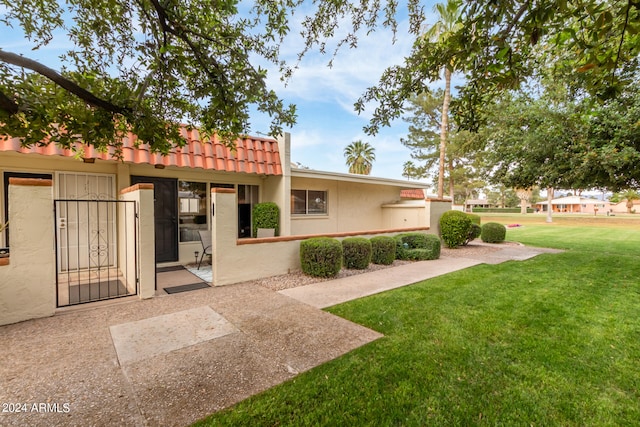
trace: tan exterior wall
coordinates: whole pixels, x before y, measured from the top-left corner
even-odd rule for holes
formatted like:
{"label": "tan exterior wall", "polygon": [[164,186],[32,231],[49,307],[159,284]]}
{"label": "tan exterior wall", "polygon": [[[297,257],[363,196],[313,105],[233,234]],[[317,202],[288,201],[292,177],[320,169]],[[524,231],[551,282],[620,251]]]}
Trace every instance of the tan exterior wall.
{"label": "tan exterior wall", "polygon": [[[130,265],[137,265],[139,278],[139,285],[138,292],[141,299],[152,298],[155,294],[155,278],[156,265],[155,260],[154,203],[153,186],[146,184],[138,184],[131,187],[121,190],[120,200],[136,202],[139,217],[137,233],[129,233],[125,235],[125,230],[133,230],[132,221],[125,225],[123,221],[130,221],[130,218],[119,217],[119,235],[121,260],[124,246],[128,246],[126,252],[130,258],[125,262]],[[127,278],[127,287],[136,286]],[[137,243],[137,259],[130,259],[136,255],[134,247]]]}
{"label": "tan exterior wall", "polygon": [[[266,277],[288,273],[300,269],[299,254],[300,241],[311,236],[291,236],[278,238],[252,239],[237,240],[235,226],[235,194],[225,189],[212,190],[212,195],[216,208],[213,225],[212,234],[213,257],[212,255],[213,285],[218,286],[231,284]],[[386,233],[363,233],[358,235],[365,237],[372,237],[376,235],[392,235],[406,231],[417,231],[414,229],[390,231]],[[335,236],[340,239],[348,236]],[[423,227],[421,231],[426,232]]]}
{"label": "tan exterior wall", "polygon": [[405,203],[401,203],[382,206],[383,222],[383,228],[394,228],[411,227],[428,226],[429,223],[426,216],[426,210],[424,201],[420,201],[422,204]]}
{"label": "tan exterior wall", "polygon": [[9,189],[10,211],[11,222],[10,227],[10,240],[11,254],[7,265],[0,265],[0,325],[18,322],[34,318],[50,316],[54,314],[56,305],[55,284],[55,262],[53,221],[53,199],[52,184],[50,180],[43,180],[36,186],[32,180],[12,179]]}
{"label": "tan exterior wall", "polygon": [[291,177],[291,189],[327,191],[328,215],[291,215],[291,235],[331,233],[384,228],[383,219],[382,205],[398,202],[400,191],[398,187],[372,184],[366,184],[332,180],[321,180],[309,178]]}
{"label": "tan exterior wall", "polygon": [[[163,169],[157,169],[151,165],[110,162],[97,160],[92,164],[85,164],[82,160],[58,156],[46,156],[31,154],[24,154],[13,152],[1,152],[0,157],[0,172],[51,173],[55,181],[55,171],[77,172],[95,174],[110,174],[116,176],[116,194],[130,186],[130,175],[172,178],[189,181],[255,185],[260,186],[262,190],[261,201],[271,200],[264,196],[273,196],[286,201],[283,205],[288,205],[290,190],[285,190],[281,177],[263,177],[253,174],[249,174],[207,171],[200,169],[193,169],[170,167]],[[178,263],[183,264],[191,263],[195,261],[194,251],[202,251],[201,243],[198,241],[178,243],[179,257]],[[5,223],[4,210],[0,208],[0,223]],[[207,215],[210,219],[210,203],[208,203]],[[3,200],[2,187],[0,185],[0,200]],[[0,242],[4,242],[4,236],[0,235]],[[54,198],[56,197],[54,181]],[[269,185],[265,183],[272,179]],[[269,187],[268,192],[264,189]]]}
{"label": "tan exterior wall", "polygon": [[428,199],[426,201],[426,217],[429,218],[429,234],[439,235],[439,220],[443,213],[452,210],[452,205],[450,200]]}

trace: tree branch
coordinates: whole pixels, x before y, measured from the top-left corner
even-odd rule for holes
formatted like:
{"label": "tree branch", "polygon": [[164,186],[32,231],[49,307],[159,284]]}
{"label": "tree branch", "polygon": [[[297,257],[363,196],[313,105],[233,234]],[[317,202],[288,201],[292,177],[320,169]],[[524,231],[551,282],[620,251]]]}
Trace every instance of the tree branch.
{"label": "tree branch", "polygon": [[[194,58],[199,62],[205,72],[216,84],[220,90],[220,93],[226,104],[227,100],[227,92],[224,85],[219,82],[219,77],[227,81],[226,77],[222,70],[222,68],[216,60],[210,56],[205,55],[200,50],[186,34],[177,30],[174,27],[174,22],[170,20],[164,7],[160,4],[158,0],[149,0],[156,11],[163,33],[169,33],[186,43],[194,54]],[[211,65],[218,71],[218,75],[214,74],[209,68],[209,64],[204,61],[203,57],[207,57],[211,62]]]}
{"label": "tree branch", "polygon": [[622,49],[625,37],[625,33],[628,25],[631,5],[631,0],[628,0],[627,8],[626,9],[625,20],[621,35],[620,40],[618,47],[615,63],[612,72],[611,81],[613,85],[615,77],[616,69],[618,68],[618,64]]}
{"label": "tree branch", "polygon": [[3,110],[7,112],[11,115],[17,114],[19,110],[19,106],[10,98],[2,92],[0,90],[0,110]]}
{"label": "tree branch", "polygon": [[523,4],[507,27],[500,32],[502,39],[506,39],[508,35],[521,18],[524,13],[527,9],[529,5],[528,2],[523,3]]}
{"label": "tree branch", "polygon": [[69,92],[74,94],[87,103],[91,105],[113,113],[125,113],[129,109],[118,106],[99,98],[92,93],[66,78],[54,70],[38,62],[10,52],[0,49],[0,61],[31,70],[45,77]]}

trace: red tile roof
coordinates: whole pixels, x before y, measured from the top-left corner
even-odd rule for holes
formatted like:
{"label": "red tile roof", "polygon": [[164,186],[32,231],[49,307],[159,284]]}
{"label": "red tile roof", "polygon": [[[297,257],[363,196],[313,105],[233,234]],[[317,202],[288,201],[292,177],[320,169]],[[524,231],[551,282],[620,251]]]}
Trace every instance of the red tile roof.
{"label": "red tile roof", "polygon": [[[122,153],[123,161],[128,163],[170,166],[188,168],[200,168],[210,170],[267,175],[282,175],[282,165],[277,141],[273,139],[251,137],[239,138],[236,142],[236,149],[232,150],[224,145],[214,136],[212,141],[207,138],[201,138],[197,129],[189,130],[184,126],[181,131],[188,144],[180,148],[174,147],[167,156],[151,152],[147,144],[142,144],[135,148],[136,135],[130,134],[124,139]],[[66,157],[73,157],[77,154],[72,150],[61,148],[52,143],[42,146],[22,147],[19,139],[0,136],[0,151],[12,151],[28,154],[55,155]],[[117,160],[113,155],[113,151],[102,153],[89,146],[78,143],[76,152],[82,149],[84,153],[83,157],[105,160]]]}
{"label": "red tile roof", "polygon": [[425,199],[425,195],[423,190],[421,189],[404,189],[400,191],[400,196],[401,198],[410,199],[418,199],[423,200]]}

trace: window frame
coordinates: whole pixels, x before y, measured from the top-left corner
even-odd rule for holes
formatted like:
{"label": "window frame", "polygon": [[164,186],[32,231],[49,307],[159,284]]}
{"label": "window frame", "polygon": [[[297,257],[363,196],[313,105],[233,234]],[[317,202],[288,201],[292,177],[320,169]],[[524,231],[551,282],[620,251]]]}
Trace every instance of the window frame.
{"label": "window frame", "polygon": [[[329,212],[328,199],[328,190],[304,189],[291,189],[291,215],[297,217],[315,217],[328,216]],[[324,205],[324,210],[320,212],[321,211],[310,211],[310,193],[323,193],[324,197],[322,201]],[[295,199],[294,192],[304,192],[304,206],[305,210],[304,213],[295,211]]]}

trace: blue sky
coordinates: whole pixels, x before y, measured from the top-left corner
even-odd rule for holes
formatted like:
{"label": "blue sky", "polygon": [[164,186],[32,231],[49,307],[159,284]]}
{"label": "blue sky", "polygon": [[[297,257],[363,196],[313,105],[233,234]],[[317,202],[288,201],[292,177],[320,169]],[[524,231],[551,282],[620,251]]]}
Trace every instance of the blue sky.
{"label": "blue sky", "polygon": [[[307,55],[286,86],[280,82],[274,72],[268,83],[286,102],[297,104],[298,118],[295,127],[285,130],[291,133],[292,161],[301,163],[309,168],[337,172],[347,172],[343,151],[348,144],[356,140],[368,141],[375,149],[376,156],[371,175],[390,178],[402,179],[402,165],[410,159],[410,151],[400,143],[400,139],[408,134],[408,125],[401,119],[394,121],[390,127],[382,128],[376,136],[367,136],[362,129],[368,124],[374,105],[359,116],[352,106],[368,87],[376,85],[382,73],[388,66],[402,64],[404,57],[410,53],[413,37],[407,30],[407,22],[400,22],[396,42],[392,44],[392,34],[390,30],[380,29],[369,35],[360,37],[357,49],[342,48],[334,59],[332,69],[327,66],[331,56],[314,52]],[[295,58],[301,47],[301,41],[295,26],[291,34],[281,49],[286,58]],[[268,128],[268,118],[254,117],[251,131],[266,132]],[[426,2],[427,22],[435,22],[431,11],[433,2]]]}
{"label": "blue sky", "polygon": [[[343,148],[356,139],[368,142],[375,148],[376,156],[372,171],[373,176],[402,179],[402,164],[410,159],[410,152],[399,142],[407,133],[408,125],[400,119],[393,122],[391,127],[382,128],[376,136],[367,136],[362,129],[368,123],[372,108],[359,115],[354,111],[353,104],[368,87],[376,84],[383,70],[389,66],[402,63],[404,57],[409,54],[414,37],[408,33],[406,22],[400,22],[396,43],[392,44],[392,31],[382,28],[367,36],[361,36],[358,49],[342,48],[334,60],[332,69],[327,66],[331,56],[312,52],[305,57],[287,84],[281,83],[276,69],[269,73],[268,84],[287,104],[292,103],[297,105],[298,120],[295,126],[284,131],[291,132],[292,160],[313,169],[337,172],[347,172],[343,154]],[[60,50],[70,47],[65,36],[55,38],[52,44],[38,51],[31,51],[32,46],[17,31],[3,31],[0,35],[0,47],[13,52],[22,53],[33,59],[50,58],[59,54]],[[299,22],[303,15],[298,15],[289,24],[292,29],[291,34],[280,48],[284,58],[293,63],[302,46]],[[267,133],[269,128],[269,118],[255,114],[248,133],[254,135]],[[433,1],[424,1],[428,24],[435,21],[432,11]]]}

